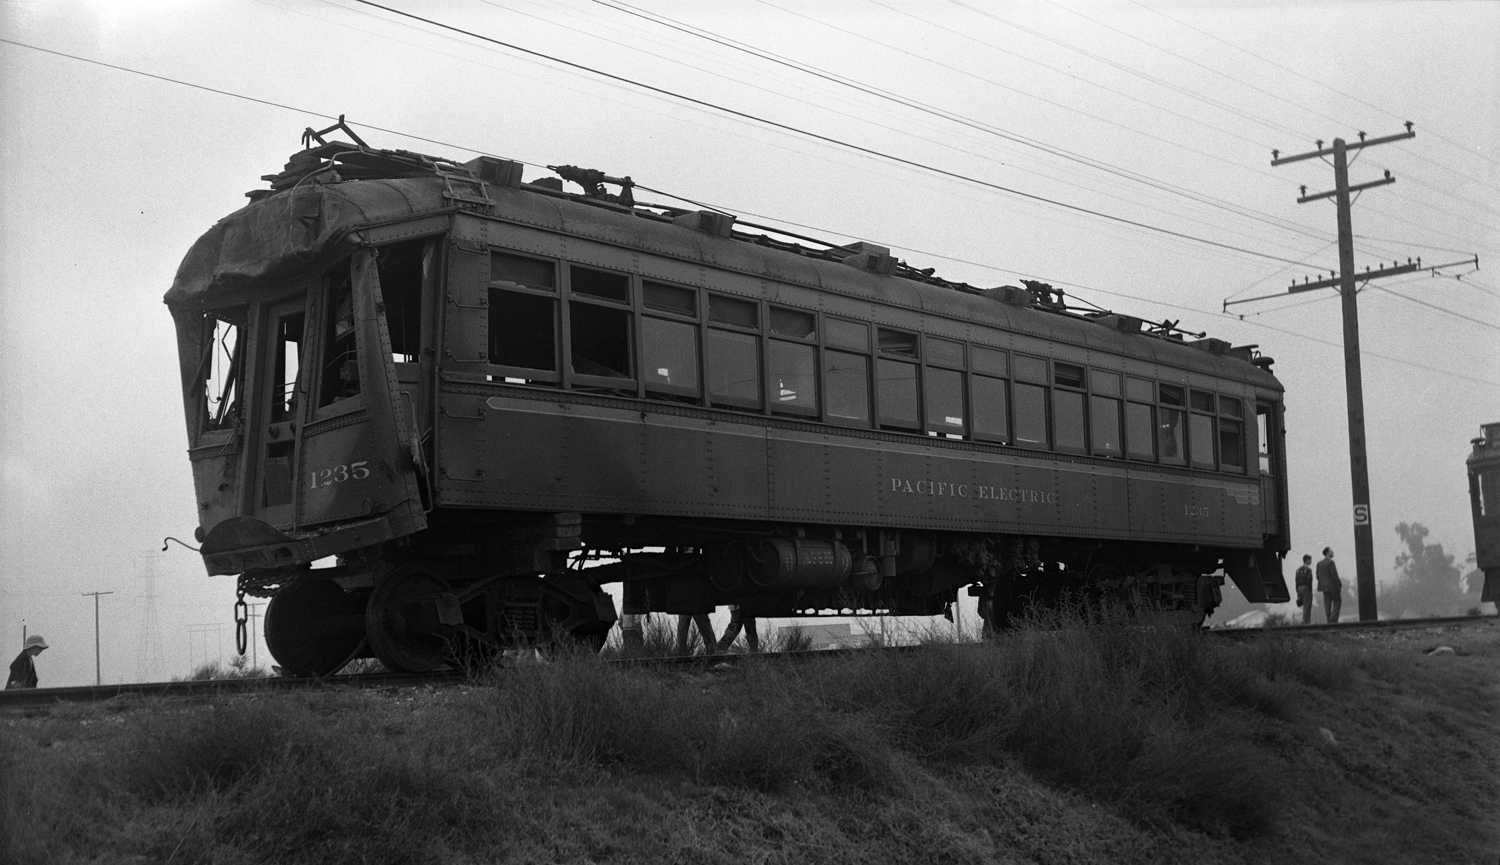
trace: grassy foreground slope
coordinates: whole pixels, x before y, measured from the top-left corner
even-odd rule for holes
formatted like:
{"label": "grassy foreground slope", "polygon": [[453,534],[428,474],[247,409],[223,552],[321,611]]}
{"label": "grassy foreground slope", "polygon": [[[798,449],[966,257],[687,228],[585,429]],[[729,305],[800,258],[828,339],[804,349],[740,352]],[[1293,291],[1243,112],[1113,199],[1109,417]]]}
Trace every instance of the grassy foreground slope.
{"label": "grassy foreground slope", "polygon": [[1241,642],[1110,622],[1027,627],[987,644],[933,645],[912,653],[870,653],[795,666],[753,662],[715,672],[622,671],[583,657],[521,667],[470,687],[413,691],[251,694],[202,702],[135,700],[0,718],[0,860],[11,862],[692,862],[1236,862],[1494,862],[1500,855],[1500,628],[1492,623],[1442,637],[1459,654],[1428,656],[1434,636],[1272,636]]}

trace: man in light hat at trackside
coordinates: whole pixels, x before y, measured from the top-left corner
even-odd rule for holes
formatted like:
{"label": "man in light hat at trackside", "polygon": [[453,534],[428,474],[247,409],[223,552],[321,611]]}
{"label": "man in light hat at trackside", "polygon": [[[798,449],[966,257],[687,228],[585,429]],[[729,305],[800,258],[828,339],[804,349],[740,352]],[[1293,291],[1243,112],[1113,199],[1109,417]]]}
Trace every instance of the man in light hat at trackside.
{"label": "man in light hat at trackside", "polygon": [[41,635],[31,635],[25,642],[25,646],[22,651],[11,664],[6,689],[32,689],[38,687],[38,678],[33,659],[49,646]]}

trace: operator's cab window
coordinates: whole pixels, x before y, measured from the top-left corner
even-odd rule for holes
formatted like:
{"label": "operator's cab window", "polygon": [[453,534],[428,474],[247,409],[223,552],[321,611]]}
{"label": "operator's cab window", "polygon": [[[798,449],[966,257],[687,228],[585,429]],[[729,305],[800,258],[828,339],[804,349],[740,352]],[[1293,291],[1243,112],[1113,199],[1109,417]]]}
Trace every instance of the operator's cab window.
{"label": "operator's cab window", "polygon": [[301,352],[304,331],[305,313],[300,311],[277,317],[273,324],[273,336],[270,417],[271,423],[296,420],[297,397],[301,365]]}
{"label": "operator's cab window", "polygon": [[324,327],[321,370],[319,381],[318,407],[323,408],[358,395],[360,391],[360,382],[353,295],[349,267],[344,264],[327,281],[323,302]]}
{"label": "operator's cab window", "polygon": [[233,428],[237,425],[241,410],[241,390],[243,383],[242,355],[240,340],[240,327],[235,323],[210,313],[204,317],[200,367],[203,377],[201,430],[206,432]]}

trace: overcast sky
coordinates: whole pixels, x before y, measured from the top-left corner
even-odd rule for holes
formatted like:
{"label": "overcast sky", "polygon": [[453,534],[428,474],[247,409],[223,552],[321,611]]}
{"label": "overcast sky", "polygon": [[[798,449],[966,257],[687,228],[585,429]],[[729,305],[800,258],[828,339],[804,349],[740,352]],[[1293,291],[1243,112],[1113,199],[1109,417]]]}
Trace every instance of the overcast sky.
{"label": "overcast sky", "polygon": [[[1392,135],[1413,121],[1416,139],[1366,150],[1350,171],[1356,184],[1392,171],[1397,183],[1365,192],[1353,209],[1358,267],[1420,256],[1426,265],[1480,258],[1480,265],[1374,282],[1360,297],[1377,574],[1390,576],[1400,521],[1419,521],[1460,558],[1474,549],[1463,460],[1480,425],[1500,415],[1500,222],[1500,3],[1478,3],[853,0],[694,2],[591,0],[389,0],[385,5],[510,44],[508,48],[348,0],[0,2],[0,234],[0,644],[8,661],[25,625],[54,645],[38,662],[47,686],[93,682],[92,591],[114,591],[101,600],[104,680],[133,681],[140,674],[145,606],[142,555],[170,534],[190,540],[196,523],[170,316],[160,302],[186,249],[299,147],[299,133],[343,112],[369,144],[467,160],[482,151],[531,163],[590,166],[681,197],[840,242],[864,240],[891,246],[909,263],[984,287],[1046,278],[1082,301],[1262,348],[1286,387],[1294,555],[1333,545],[1354,576],[1340,307],[1332,290],[1222,309],[1223,300],[1279,293],[1294,279],[1337,268],[1334,206],[1294,200],[1332,187],[1332,167],[1318,160],[1271,168],[1271,148],[1300,153],[1322,138]],[[233,578],[205,578],[199,557],[174,546],[155,566],[161,675],[184,673],[190,660],[219,657],[219,637],[189,633],[193,626],[223,622],[223,657],[231,655]],[[738,112],[740,117],[519,51],[524,48]]]}

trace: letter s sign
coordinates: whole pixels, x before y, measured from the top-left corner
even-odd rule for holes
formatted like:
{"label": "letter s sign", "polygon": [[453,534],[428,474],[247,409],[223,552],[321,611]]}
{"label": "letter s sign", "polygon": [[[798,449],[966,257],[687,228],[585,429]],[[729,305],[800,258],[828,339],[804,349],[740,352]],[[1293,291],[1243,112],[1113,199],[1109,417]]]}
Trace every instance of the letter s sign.
{"label": "letter s sign", "polygon": [[1354,525],[1359,526],[1366,526],[1370,525],[1370,506],[1367,504],[1356,504],[1353,509],[1354,521]]}

